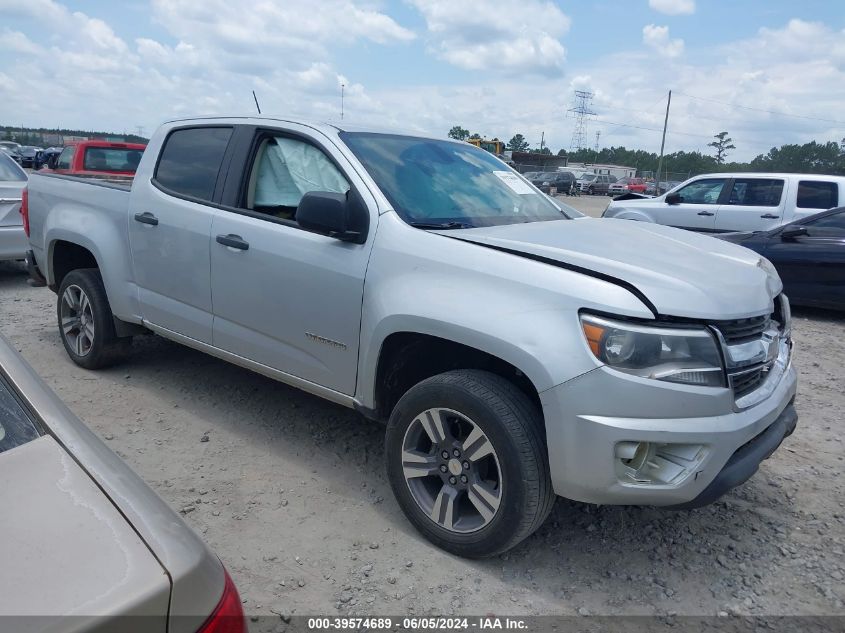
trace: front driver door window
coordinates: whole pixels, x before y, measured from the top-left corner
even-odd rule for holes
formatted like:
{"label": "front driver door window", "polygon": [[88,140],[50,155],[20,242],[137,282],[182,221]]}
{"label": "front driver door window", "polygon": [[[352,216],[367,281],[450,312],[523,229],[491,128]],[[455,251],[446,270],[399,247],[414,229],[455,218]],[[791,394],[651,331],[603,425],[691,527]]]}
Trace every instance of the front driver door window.
{"label": "front driver door window", "polygon": [[664,203],[658,210],[660,214],[658,221],[663,224],[700,231],[713,231],[715,227],[715,217],[719,206],[718,202],[727,179],[723,178],[707,178],[695,181],[674,192],[673,196],[680,196],[679,202],[675,204]]}

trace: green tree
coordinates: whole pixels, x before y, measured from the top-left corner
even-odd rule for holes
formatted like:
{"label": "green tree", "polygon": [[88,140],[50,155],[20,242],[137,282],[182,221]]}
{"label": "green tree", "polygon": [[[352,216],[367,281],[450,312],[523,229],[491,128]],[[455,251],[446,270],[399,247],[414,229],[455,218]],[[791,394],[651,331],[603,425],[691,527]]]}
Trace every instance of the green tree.
{"label": "green tree", "polygon": [[510,140],[506,145],[506,149],[512,151],[521,152],[526,151],[529,147],[529,143],[527,142],[522,134],[516,133]]}
{"label": "green tree", "polygon": [[472,133],[469,138],[472,139],[481,139],[482,137],[477,133]]}
{"label": "green tree", "polygon": [[728,135],[728,131],[723,131],[713,136],[716,140],[707,144],[708,147],[713,147],[715,151],[715,159],[718,166],[724,164],[727,153],[730,150],[735,149],[735,145],[732,144],[732,139]]}
{"label": "green tree", "polygon": [[470,131],[458,125],[452,127],[448,133],[449,137],[454,139],[463,141],[467,140],[470,136]]}
{"label": "green tree", "polygon": [[567,157],[568,155],[567,151],[564,149],[560,149],[557,153],[556,155],[559,157]]}

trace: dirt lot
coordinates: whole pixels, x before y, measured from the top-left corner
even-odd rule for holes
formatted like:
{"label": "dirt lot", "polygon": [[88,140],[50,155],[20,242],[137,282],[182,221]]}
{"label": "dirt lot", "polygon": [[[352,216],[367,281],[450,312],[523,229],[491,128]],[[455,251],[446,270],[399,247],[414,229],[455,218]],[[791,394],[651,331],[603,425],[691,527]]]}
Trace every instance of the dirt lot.
{"label": "dirt lot", "polygon": [[[800,377],[798,430],[752,480],[715,505],[686,513],[648,508],[599,507],[560,500],[543,528],[509,554],[483,562],[467,562],[432,548],[413,531],[394,502],[384,474],[381,427],[348,410],[154,336],[136,338],[131,357],[124,365],[96,373],[74,367],[61,347],[55,321],[55,296],[47,289],[29,287],[21,264],[0,263],[0,329],[61,397],[206,538],[230,569],[250,614],[551,614],[845,614],[845,526],[842,431],[845,318],[832,313],[797,311],[794,328]],[[587,210],[607,203],[607,198],[573,200]]]}

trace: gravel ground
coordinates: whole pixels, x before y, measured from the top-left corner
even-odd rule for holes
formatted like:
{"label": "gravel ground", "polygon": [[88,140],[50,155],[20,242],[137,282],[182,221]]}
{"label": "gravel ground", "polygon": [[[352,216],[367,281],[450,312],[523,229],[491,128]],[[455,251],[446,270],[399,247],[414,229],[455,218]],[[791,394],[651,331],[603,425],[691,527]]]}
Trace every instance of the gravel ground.
{"label": "gravel ground", "polygon": [[[796,364],[800,373],[798,430],[750,481],[710,507],[683,513],[636,507],[601,507],[559,500],[544,527],[510,553],[487,561],[466,561],[446,554],[421,539],[400,513],[386,482],[382,452],[383,429],[351,411],[155,336],[137,337],[131,357],[121,366],[95,373],[73,366],[62,348],[55,323],[55,296],[48,289],[28,287],[22,265],[0,262],[0,329],[69,406],[200,532],[231,571],[250,615],[363,614],[695,614],[845,614],[845,523],[841,421],[845,356],[845,318],[833,313],[795,310]],[[578,206],[607,204],[584,197],[574,199]]]}

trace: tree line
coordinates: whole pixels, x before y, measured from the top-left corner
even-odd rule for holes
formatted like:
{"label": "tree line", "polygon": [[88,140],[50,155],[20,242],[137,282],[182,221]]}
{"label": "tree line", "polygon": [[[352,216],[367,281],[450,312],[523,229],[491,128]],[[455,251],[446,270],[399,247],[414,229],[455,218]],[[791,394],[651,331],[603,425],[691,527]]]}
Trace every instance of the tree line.
{"label": "tree line", "polygon": [[[789,144],[775,147],[747,162],[728,161],[728,155],[735,147],[728,132],[719,132],[708,146],[713,148],[713,156],[697,151],[680,151],[664,155],[663,173],[685,174],[691,176],[703,173],[739,171],[817,173],[836,175],[845,175],[845,139],[839,142],[821,142],[813,141],[803,144]],[[615,164],[636,167],[639,174],[656,172],[659,158],[657,153],[620,146],[603,148],[597,152],[593,149],[584,148],[570,153],[562,148],[556,155],[567,157],[571,162]],[[522,134],[516,134],[504,146],[511,151],[541,152],[540,148],[532,150]],[[464,127],[454,126],[449,132],[449,136],[461,140],[481,137],[477,134],[472,135]],[[546,146],[541,153],[552,154],[551,150]]]}

